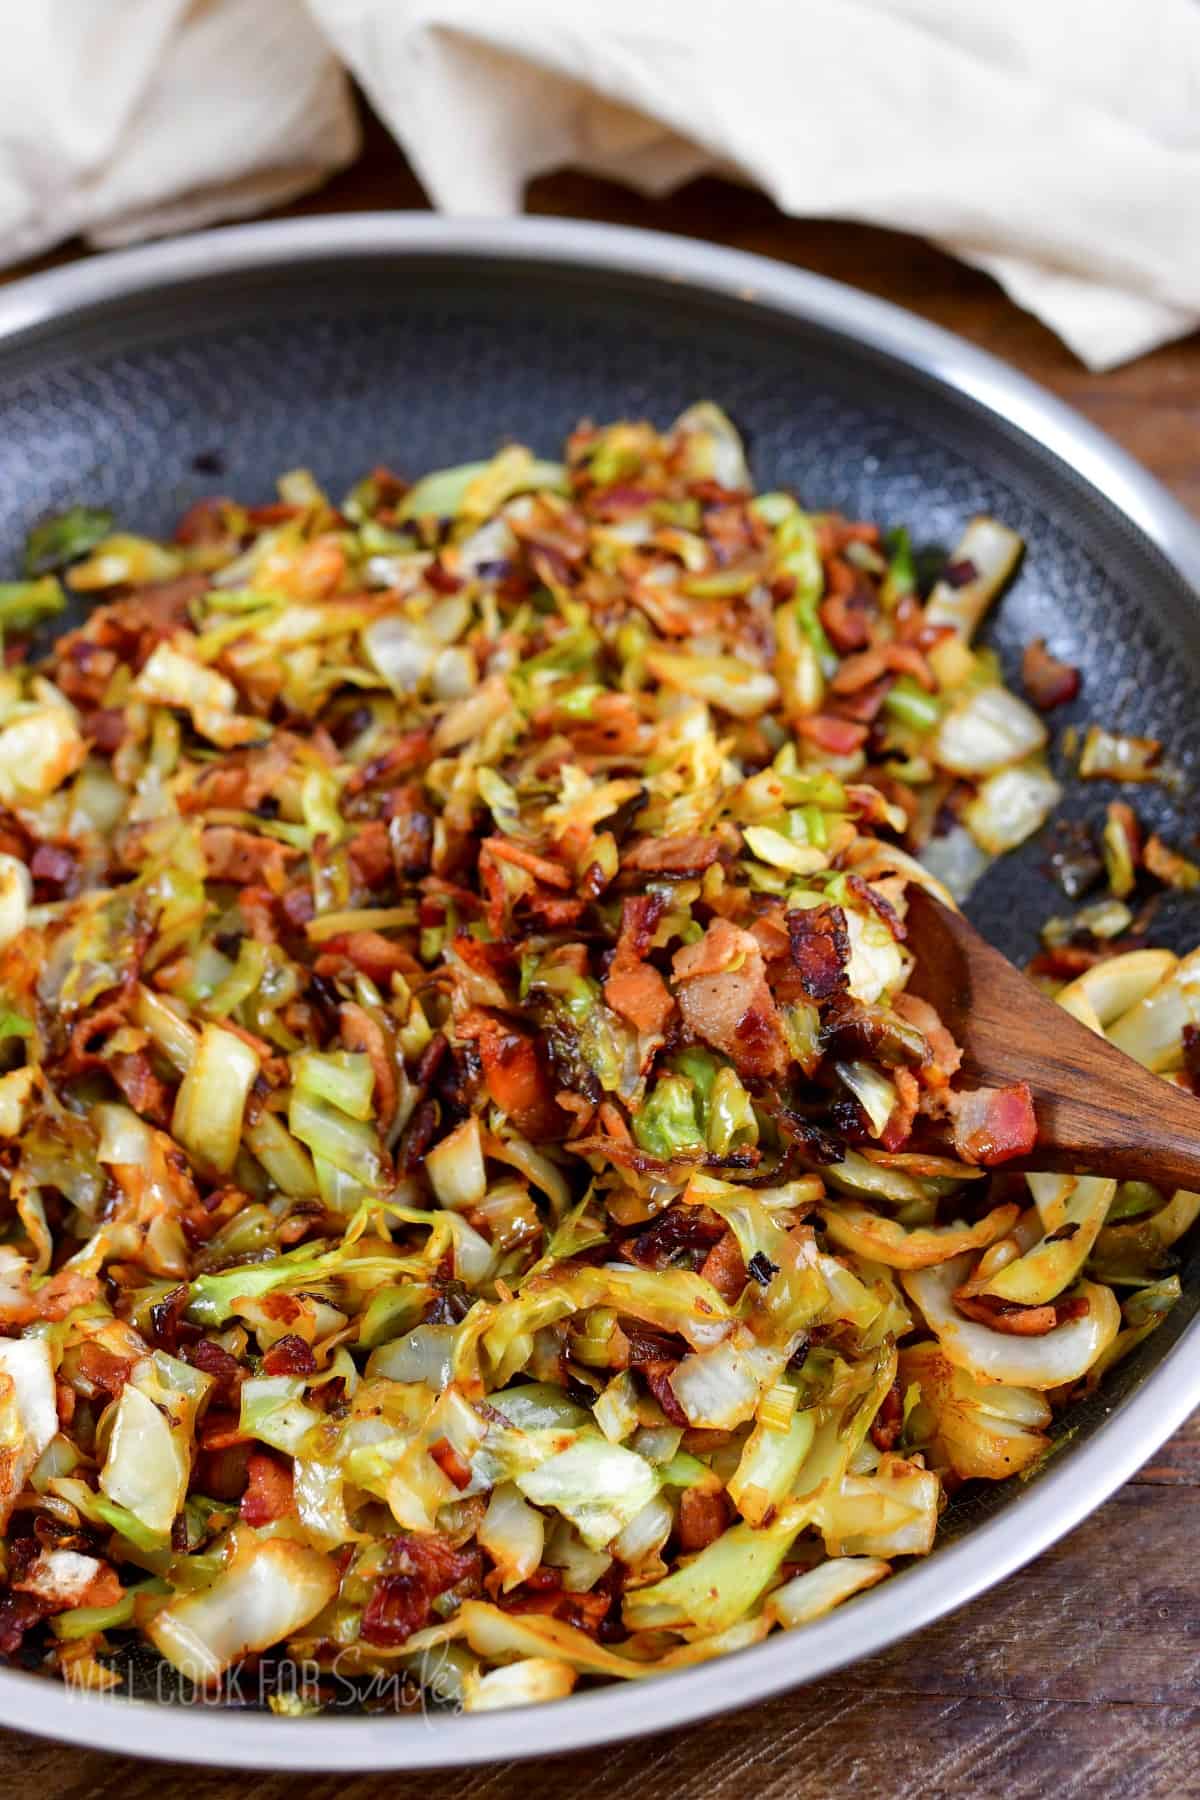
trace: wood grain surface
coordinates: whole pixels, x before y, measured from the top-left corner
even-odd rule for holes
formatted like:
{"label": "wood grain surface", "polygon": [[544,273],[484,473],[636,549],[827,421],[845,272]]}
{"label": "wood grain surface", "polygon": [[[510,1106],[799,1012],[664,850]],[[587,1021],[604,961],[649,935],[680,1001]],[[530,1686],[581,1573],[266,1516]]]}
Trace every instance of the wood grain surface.
{"label": "wood grain surface", "polygon": [[[859,1800],[939,1800],[946,1795],[1002,1800],[1159,1800],[1200,1791],[1200,1424],[1198,1414],[1126,1488],[1055,1548],[1005,1585],[889,1652],[786,1696],[703,1725],[591,1754],[409,1778],[278,1777],[177,1769],[48,1744],[13,1731],[0,1733],[0,1795],[155,1800],[172,1789],[199,1800],[360,1800],[385,1791],[433,1800],[692,1800],[810,1800],[849,1793]],[[1007,301],[996,284],[915,239],[854,224],[785,220],[765,198],[729,183],[705,179],[665,201],[647,201],[599,179],[566,172],[535,182],[528,200],[534,212],[602,219],[689,234],[776,257],[886,297],[984,346],[1052,389],[1116,438],[1200,514],[1200,334],[1104,376],[1089,373],[1039,323]],[[288,213],[424,207],[421,188],[380,127],[368,120],[364,155],[357,165]],[[37,267],[81,254],[74,244]]]}

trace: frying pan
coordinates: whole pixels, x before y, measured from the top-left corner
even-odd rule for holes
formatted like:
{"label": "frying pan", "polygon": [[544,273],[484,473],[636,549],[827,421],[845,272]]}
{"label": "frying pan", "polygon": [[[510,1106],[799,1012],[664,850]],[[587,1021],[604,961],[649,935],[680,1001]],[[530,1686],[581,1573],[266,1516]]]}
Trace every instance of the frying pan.
{"label": "frying pan", "polygon": [[[358,215],[249,226],[93,260],[0,290],[0,578],[14,569],[25,532],[39,517],[78,500],[111,507],[128,530],[165,534],[187,504],[210,493],[269,499],[277,473],[304,464],[336,495],[380,460],[409,473],[488,455],[509,437],[551,454],[580,417],[648,416],[661,425],[697,398],[717,399],[743,428],[759,486],[793,486],[808,506],[910,527],[917,547],[946,550],[975,511],[992,512],[1023,534],[1028,554],[987,633],[1012,680],[1023,642],[1037,634],[1083,672],[1081,698],[1056,723],[1091,720],[1165,739],[1180,782],[1139,793],[1139,812],[1186,849],[1196,822],[1187,796],[1200,756],[1200,528],[1158,484],[1095,429],[1002,363],[878,300],[762,259],[658,234],[558,221],[459,222],[414,215]],[[1161,1327],[1071,1419],[1078,1431],[1033,1481],[993,1486],[955,1502],[935,1553],[806,1629],[673,1676],[582,1693],[541,1708],[458,1717],[433,1711],[284,1719],[249,1703],[222,1711],[175,1703],[147,1653],[130,1658],[126,1691],[112,1697],[69,1695],[56,1683],[18,1670],[0,1671],[0,1720],[26,1730],[135,1754],[254,1767],[355,1770],[445,1766],[590,1747],[746,1704],[880,1650],[1011,1574],[1105,1500],[1200,1403],[1200,1247],[1183,1254],[1184,1297]],[[967,910],[1007,954],[1028,955],[1042,920],[1068,906],[1048,875],[1048,832],[989,870]],[[1158,913],[1151,939],[1180,948],[1200,942],[1200,904],[1174,897]],[[1115,791],[1105,783],[1072,784],[1059,816],[1095,820]]]}

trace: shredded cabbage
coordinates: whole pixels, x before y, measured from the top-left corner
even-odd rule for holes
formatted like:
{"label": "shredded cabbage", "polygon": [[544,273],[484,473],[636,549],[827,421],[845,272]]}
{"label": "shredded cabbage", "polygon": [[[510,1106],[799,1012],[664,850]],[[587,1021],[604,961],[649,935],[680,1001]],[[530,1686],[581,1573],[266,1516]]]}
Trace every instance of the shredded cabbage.
{"label": "shredded cabbage", "polygon": [[[807,1623],[933,1548],[946,1488],[1034,1469],[1073,1402],[1158,1325],[1180,1293],[1174,1247],[1200,1216],[1200,1193],[1034,1173],[1023,1187],[955,1154],[954,1113],[972,1094],[943,1021],[911,993],[910,886],[949,897],[1040,827],[1060,801],[1047,729],[972,636],[1020,558],[1020,539],[997,519],[975,518],[929,594],[907,537],[754,488],[744,445],[728,416],[705,401],[661,431],[645,420],[579,426],[553,463],[521,445],[408,482],[380,465],[337,506],[304,468],[282,476],[275,504],[206,501],[169,542],[134,536],[84,506],[38,526],[0,601],[8,655],[0,677],[0,1129],[10,1206],[0,1265],[0,1509],[6,1566],[36,1600],[9,1619],[31,1661],[109,1686],[140,1639],[203,1684],[246,1657],[285,1655],[366,1682],[397,1671],[470,1711],[541,1702],[589,1682],[669,1674]],[[1182,1085],[1200,1026],[1200,957],[1120,947],[1151,888],[1193,885],[1192,866],[1114,802],[1104,836],[1111,891],[1045,931],[1035,974],[1074,1017]],[[1082,773],[1162,774],[1161,745],[1092,729]],[[62,607],[66,587],[97,603],[35,666],[19,637]]]}

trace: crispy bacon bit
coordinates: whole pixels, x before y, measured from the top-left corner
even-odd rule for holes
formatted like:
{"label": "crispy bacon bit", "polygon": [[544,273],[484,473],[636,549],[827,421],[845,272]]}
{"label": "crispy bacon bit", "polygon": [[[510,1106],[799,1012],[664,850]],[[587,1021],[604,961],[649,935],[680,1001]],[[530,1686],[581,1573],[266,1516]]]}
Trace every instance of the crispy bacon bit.
{"label": "crispy bacon bit", "polygon": [[96,1342],[88,1340],[81,1345],[78,1352],[79,1374],[96,1389],[113,1397],[119,1394],[131,1372],[135,1358],[118,1355]]}
{"label": "crispy bacon bit", "polygon": [[431,1445],[429,1452],[432,1459],[446,1476],[459,1491],[465,1490],[470,1484],[472,1477],[471,1467],[444,1436]]}
{"label": "crispy bacon bit", "polygon": [[893,1009],[901,1018],[921,1032],[929,1046],[931,1059],[919,1069],[918,1079],[926,1086],[946,1087],[963,1062],[961,1050],[931,1004],[904,990],[893,999]]}
{"label": "crispy bacon bit", "polygon": [[667,1361],[650,1361],[638,1365],[638,1370],[669,1423],[682,1428],[687,1426],[689,1422],[671,1384],[670,1377],[676,1363]]}
{"label": "crispy bacon bit", "polygon": [[403,734],[384,751],[352,774],[346,784],[345,793],[349,796],[355,796],[372,787],[382,785],[388,778],[411,773],[421,768],[429,759],[432,753],[432,734],[429,729],[423,728]]}
{"label": "crispy bacon bit", "polygon": [[826,714],[816,714],[797,720],[795,727],[797,733],[813,743],[820,749],[834,755],[847,756],[862,747],[869,735],[867,725],[855,721]]}
{"label": "crispy bacon bit", "polygon": [[[857,574],[845,563],[831,565],[831,579],[837,581],[843,590],[830,593],[820,604],[819,613],[824,628],[837,650],[843,655],[864,650],[870,641],[871,625],[877,613],[877,603],[874,596],[863,586],[859,585]],[[842,571],[849,569],[849,592]]]}
{"label": "crispy bacon bit", "polygon": [[685,1554],[693,1554],[704,1549],[721,1535],[732,1519],[732,1510],[729,1500],[723,1491],[714,1492],[689,1486],[681,1491],[676,1529],[680,1550]]}
{"label": "crispy bacon bit", "polygon": [[862,877],[854,873],[849,873],[846,878],[847,885],[853,893],[876,913],[897,941],[903,942],[907,937],[907,928],[887,898],[881,892]]}
{"label": "crispy bacon bit", "polygon": [[1027,1083],[1022,1082],[1003,1088],[982,1088],[949,1096],[956,1152],[966,1163],[991,1166],[1031,1153],[1036,1144],[1037,1130],[1031,1091]]}
{"label": "crispy bacon bit", "polygon": [[911,1134],[920,1103],[920,1086],[916,1076],[907,1068],[895,1067],[890,1077],[897,1092],[897,1102],[881,1136],[880,1143],[882,1148],[890,1152],[899,1151],[907,1141]]}
{"label": "crispy bacon bit", "polygon": [[408,950],[374,930],[357,930],[327,939],[316,965],[319,974],[336,974],[343,958],[385,990],[389,989],[393,974],[412,974],[418,972],[420,966]]}
{"label": "crispy bacon bit", "polygon": [[141,1115],[164,1127],[170,1119],[173,1099],[170,1089],[155,1073],[149,1056],[145,1050],[112,1054],[106,1061],[107,1070],[131,1107]]}
{"label": "crispy bacon bit", "polygon": [[409,783],[388,794],[385,804],[386,827],[395,876],[401,885],[427,874],[431,866],[434,838],[434,820],[425,803],[423,787],[418,783]]}
{"label": "crispy bacon bit", "polygon": [[537,881],[554,888],[569,891],[573,885],[570,873],[560,864],[499,837],[492,836],[484,839],[481,848],[481,854],[515,866],[534,876]]}
{"label": "crispy bacon bit", "polygon": [[276,1522],[294,1509],[293,1477],[291,1467],[276,1453],[255,1448],[248,1457],[248,1484],[240,1505],[240,1516],[250,1526],[260,1526]]}
{"label": "crispy bacon bit", "polygon": [[171,1290],[150,1308],[150,1339],[153,1344],[174,1354],[178,1352],[182,1332],[196,1330],[185,1325],[184,1316],[191,1298],[189,1285],[185,1282]]}
{"label": "crispy bacon bit", "polygon": [[[398,1087],[395,1060],[391,1054],[381,1023],[357,1003],[347,1002],[340,1006],[340,1038],[348,1052],[368,1055],[374,1076],[374,1104],[381,1127],[386,1130],[395,1116],[398,1097]],[[444,1047],[444,1037],[430,1042],[440,1041]]]}
{"label": "crispy bacon bit", "polygon": [[656,925],[666,908],[665,898],[660,895],[627,898],[623,903],[620,936],[604,989],[606,1003],[643,1033],[658,1035],[663,1032],[674,1010],[674,1001],[664,979],[657,969],[642,960],[647,955]]}
{"label": "crispy bacon bit", "polygon": [[1023,652],[1021,669],[1022,683],[1029,697],[1040,710],[1047,711],[1073,700],[1079,692],[1081,678],[1079,670],[1055,657],[1047,649],[1044,639],[1038,638],[1028,642]]}
{"label": "crispy bacon bit", "polygon": [[1027,1306],[987,1294],[969,1295],[956,1290],[954,1297],[955,1306],[963,1315],[1004,1334],[1025,1337],[1046,1335],[1066,1320],[1085,1315],[1089,1308],[1086,1298],[1080,1297],[1034,1306]]}
{"label": "crispy bacon bit", "polygon": [[[235,1357],[218,1345],[206,1339],[185,1346],[182,1352],[184,1359],[200,1371],[212,1377],[216,1385],[216,1394],[230,1403],[235,1403],[245,1372]],[[185,1287],[182,1292],[187,1296],[189,1291]]]}
{"label": "crispy bacon bit", "polygon": [[894,1382],[881,1403],[870,1431],[871,1440],[877,1449],[884,1453],[892,1451],[900,1437],[903,1426],[903,1402],[899,1384]]}
{"label": "crispy bacon bit", "polygon": [[736,1236],[731,1229],[727,1229],[709,1252],[699,1273],[712,1284],[725,1300],[733,1304],[740,1296],[746,1285],[748,1274]]}
{"label": "crispy bacon bit", "polygon": [[288,1333],[279,1338],[263,1356],[262,1364],[263,1372],[269,1376],[306,1376],[315,1373],[317,1365],[311,1345],[296,1333]]}
{"label": "crispy bacon bit", "polygon": [[781,1018],[766,980],[762,952],[754,935],[719,918],[709,926],[703,939],[674,953],[673,971],[679,993],[679,1005],[686,1025],[705,1042],[729,1055],[741,1074],[761,1078],[783,1075],[791,1059]]}
{"label": "crispy bacon bit", "polygon": [[265,885],[270,892],[281,894],[286,884],[288,867],[300,853],[290,846],[236,827],[220,825],[205,827],[201,839],[209,877],[214,880],[231,882],[240,886]]}
{"label": "crispy bacon bit", "polygon": [[564,1137],[568,1122],[554,1101],[554,1086],[538,1045],[531,1037],[478,1010],[460,1022],[458,1035],[475,1039],[483,1067],[484,1079],[491,1098],[513,1121],[519,1131],[533,1141]]}
{"label": "crispy bacon bit", "polygon": [[649,837],[639,839],[621,858],[621,868],[653,874],[660,873],[680,876],[700,874],[719,860],[721,848],[720,840],[714,836],[679,835],[675,836]]}
{"label": "crispy bacon bit", "polygon": [[376,1583],[362,1615],[360,1635],[365,1642],[386,1648],[399,1647],[431,1620],[433,1601],[441,1594],[465,1585],[478,1590],[483,1572],[479,1549],[455,1549],[440,1537],[407,1535],[391,1539],[385,1573]]}
{"label": "crispy bacon bit", "polygon": [[64,890],[77,872],[77,858],[68,850],[60,846],[41,844],[34,851],[28,867],[35,882],[50,890]]}
{"label": "crispy bacon bit", "polygon": [[32,1595],[10,1591],[0,1593],[0,1656],[11,1658],[20,1650],[24,1635],[45,1618],[52,1609],[47,1601]]}
{"label": "crispy bacon bit", "polygon": [[830,682],[830,691],[840,695],[852,694],[878,680],[886,671],[888,664],[881,647],[873,647],[848,656],[842,662]]}
{"label": "crispy bacon bit", "polygon": [[[495,1597],[505,1611],[517,1614],[534,1614],[558,1619],[594,1638],[610,1641],[622,1636],[624,1632],[606,1630],[606,1622],[615,1600],[619,1599],[619,1585],[611,1581],[612,1571],[587,1592],[574,1593],[564,1589],[561,1571],[543,1564],[522,1584],[508,1593],[498,1592]],[[493,1576],[488,1576],[483,1584],[490,1590],[493,1585]]]}
{"label": "crispy bacon bit", "polygon": [[39,1288],[33,1301],[33,1316],[49,1322],[59,1322],[77,1307],[92,1303],[98,1298],[100,1290],[100,1278],[65,1266]]}
{"label": "crispy bacon bit", "polygon": [[814,908],[791,911],[786,914],[791,960],[798,973],[804,991],[812,1000],[823,1001],[846,988],[850,945],[844,910],[838,906],[824,903]]}
{"label": "crispy bacon bit", "polygon": [[621,1240],[621,1256],[645,1268],[664,1269],[682,1256],[706,1255],[725,1233],[723,1221],[704,1207],[677,1203],[660,1213],[647,1225]]}
{"label": "crispy bacon bit", "polygon": [[227,497],[209,496],[196,501],[181,515],[174,532],[174,542],[186,546],[223,544],[228,540],[229,532],[225,517],[227,509],[234,509],[235,503]]}
{"label": "crispy bacon bit", "polygon": [[347,845],[347,855],[357,883],[369,889],[376,889],[389,881],[393,871],[392,847],[389,840],[387,823],[381,819],[368,821],[356,830]]}

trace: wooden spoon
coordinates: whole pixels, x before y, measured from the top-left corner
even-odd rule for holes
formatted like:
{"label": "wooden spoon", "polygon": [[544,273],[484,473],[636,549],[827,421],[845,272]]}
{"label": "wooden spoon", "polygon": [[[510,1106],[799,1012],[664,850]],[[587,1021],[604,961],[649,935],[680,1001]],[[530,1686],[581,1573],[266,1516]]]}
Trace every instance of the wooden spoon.
{"label": "wooden spoon", "polygon": [[908,888],[908,944],[917,958],[908,990],[932,1004],[963,1051],[962,1072],[969,1085],[1006,1085],[1025,1080],[1033,1093],[1038,1142],[1030,1156],[1004,1164],[1008,1168],[1094,1174],[1153,1183],[1168,1192],[1177,1187],[1200,1189],[1200,1101],[1150,1072],[1045,997],[964,919],[914,884]]}

